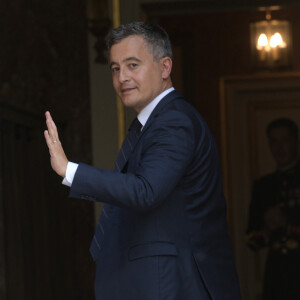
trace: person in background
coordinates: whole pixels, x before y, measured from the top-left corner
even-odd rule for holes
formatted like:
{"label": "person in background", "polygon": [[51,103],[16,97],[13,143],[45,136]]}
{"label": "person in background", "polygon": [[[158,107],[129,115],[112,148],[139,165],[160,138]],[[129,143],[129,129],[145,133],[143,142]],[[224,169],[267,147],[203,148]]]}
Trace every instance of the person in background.
{"label": "person in background", "polygon": [[48,130],[44,133],[51,157],[51,163],[55,172],[64,178],[64,183],[70,186],[70,197],[105,202],[90,250],[92,255],[97,264],[95,283],[96,300],[240,300],[239,286],[229,239],[226,220],[226,205],[222,190],[221,173],[216,146],[212,136],[205,122],[196,110],[185,101],[180,93],[174,89],[170,76],[172,67],[172,50],[168,34],[159,26],[141,22],[133,22],[112,30],[108,37],[109,60],[114,88],[125,106],[133,108],[136,112],[137,116],[130,128],[121,148],[114,171],[99,169],[82,163],[76,164],[69,162],[64,153],[55,124],[49,112],[45,112]]}
{"label": "person in background", "polygon": [[258,250],[264,247],[268,247],[268,255],[265,267],[265,271],[263,289],[263,300],[293,300],[300,299],[300,164],[298,150],[298,128],[295,122],[286,118],[281,118],[273,121],[267,127],[267,136],[271,153],[277,165],[277,167],[275,171],[260,178],[254,182],[249,210],[249,214],[247,234],[247,242],[250,248],[254,250]]}

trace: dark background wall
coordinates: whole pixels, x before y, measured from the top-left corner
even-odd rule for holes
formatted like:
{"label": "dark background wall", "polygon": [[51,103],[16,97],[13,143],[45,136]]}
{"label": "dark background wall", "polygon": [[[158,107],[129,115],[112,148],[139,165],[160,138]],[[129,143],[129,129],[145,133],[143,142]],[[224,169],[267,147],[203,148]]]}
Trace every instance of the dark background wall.
{"label": "dark background wall", "polygon": [[44,111],[50,110],[60,129],[62,141],[70,160],[91,163],[90,116],[86,11],[86,1],[80,0],[72,1],[64,0],[40,1],[30,0],[26,1],[14,0],[12,1],[1,1],[0,6],[0,161],[1,194],[0,207],[0,299],[93,299],[93,279],[94,265],[88,251],[93,232],[94,220],[92,204],[78,200],[71,200],[67,198],[68,189],[61,185],[61,179],[51,171],[47,147],[44,142],[43,133],[45,128]]}

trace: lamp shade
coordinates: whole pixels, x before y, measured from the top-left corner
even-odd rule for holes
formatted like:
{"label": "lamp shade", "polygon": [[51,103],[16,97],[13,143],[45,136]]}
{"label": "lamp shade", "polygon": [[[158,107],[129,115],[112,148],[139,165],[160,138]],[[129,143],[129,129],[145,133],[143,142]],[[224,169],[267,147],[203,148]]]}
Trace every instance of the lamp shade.
{"label": "lamp shade", "polygon": [[290,22],[283,20],[265,20],[260,22],[251,23],[250,27],[251,37],[252,58],[255,67],[260,68],[272,68],[285,67],[289,66],[291,62],[290,55],[291,45]]}

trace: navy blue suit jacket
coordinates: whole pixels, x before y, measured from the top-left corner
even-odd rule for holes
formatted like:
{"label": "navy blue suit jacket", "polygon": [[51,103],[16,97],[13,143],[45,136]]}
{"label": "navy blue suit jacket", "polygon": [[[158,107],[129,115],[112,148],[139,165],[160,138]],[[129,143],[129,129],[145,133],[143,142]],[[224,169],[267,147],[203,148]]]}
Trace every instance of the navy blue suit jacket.
{"label": "navy blue suit jacket", "polygon": [[81,163],[78,168],[70,192],[70,197],[99,201],[110,204],[110,222],[104,230],[104,237],[98,262],[98,281],[95,287],[97,298],[105,300],[196,300],[200,299],[226,300],[240,300],[238,281],[233,260],[226,222],[226,205],[222,190],[221,173],[216,146],[208,127],[198,112],[187,103],[177,91],[173,91],[161,100],[152,113],[144,127],[123,173],[95,168]]}

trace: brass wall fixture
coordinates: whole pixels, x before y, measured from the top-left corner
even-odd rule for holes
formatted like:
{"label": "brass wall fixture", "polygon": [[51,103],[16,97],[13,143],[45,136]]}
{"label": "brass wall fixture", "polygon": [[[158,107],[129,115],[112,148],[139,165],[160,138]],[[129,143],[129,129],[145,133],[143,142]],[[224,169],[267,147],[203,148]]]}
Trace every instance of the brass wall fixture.
{"label": "brass wall fixture", "polygon": [[290,22],[286,20],[274,20],[271,18],[271,14],[270,10],[266,9],[266,19],[261,21],[251,23],[250,26],[251,39],[252,55],[253,62],[255,67],[260,68],[273,68],[288,67],[291,63],[291,59],[290,55],[292,42],[291,39],[291,35]]}

